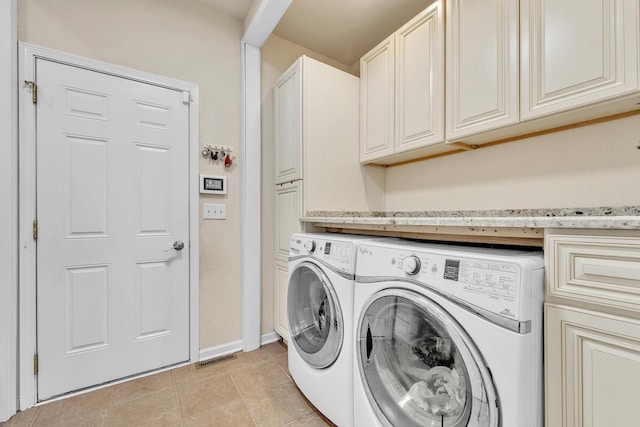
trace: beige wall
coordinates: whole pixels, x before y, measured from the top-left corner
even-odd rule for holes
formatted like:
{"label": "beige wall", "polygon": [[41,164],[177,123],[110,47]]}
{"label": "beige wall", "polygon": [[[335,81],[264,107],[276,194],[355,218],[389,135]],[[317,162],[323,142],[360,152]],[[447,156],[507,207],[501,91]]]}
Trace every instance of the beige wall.
{"label": "beige wall", "polygon": [[640,115],[625,118],[467,152],[419,162],[387,168],[386,193],[386,211],[425,210],[455,210],[584,207],[640,205],[640,151],[636,147],[640,141]]}
{"label": "beige wall", "polygon": [[[200,3],[181,0],[19,0],[19,40],[63,51],[197,84],[200,91],[200,145],[211,144],[230,146],[235,149],[236,165],[228,173],[228,196],[201,196],[201,202],[222,202],[227,204],[227,221],[200,221],[200,345],[202,349],[235,341],[241,339],[240,194],[240,170],[243,162],[239,152],[241,129],[241,80],[240,41],[243,30],[242,22],[218,13]],[[221,164],[200,159],[200,173],[227,174]]]}

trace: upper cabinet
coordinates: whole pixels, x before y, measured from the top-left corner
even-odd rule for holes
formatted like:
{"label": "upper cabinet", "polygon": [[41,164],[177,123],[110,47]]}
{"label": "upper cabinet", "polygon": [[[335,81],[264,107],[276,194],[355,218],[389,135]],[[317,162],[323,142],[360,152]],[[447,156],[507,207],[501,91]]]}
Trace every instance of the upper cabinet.
{"label": "upper cabinet", "polygon": [[433,154],[450,149],[443,144],[444,140],[444,7],[440,1],[436,1],[363,57],[360,62],[361,76],[360,86],[361,108],[361,162],[366,163],[393,163],[419,155]]}
{"label": "upper cabinet", "polygon": [[395,34],[396,49],[395,78],[395,121],[396,127],[395,152],[399,153],[444,142],[444,113],[443,109],[444,93],[444,10],[440,2],[436,2],[398,30]]}
{"label": "upper cabinet", "polygon": [[519,119],[518,38],[518,2],[511,0],[447,0],[446,7],[446,95],[446,117],[447,139],[454,140],[477,133],[518,123]]}
{"label": "upper cabinet", "polygon": [[276,83],[274,90],[275,164],[275,184],[302,179],[302,111],[301,107],[302,99],[302,71],[301,60],[292,65],[280,78]]}
{"label": "upper cabinet", "polygon": [[[572,0],[560,1],[526,0],[438,0],[361,59],[361,162],[367,163],[392,164],[463,148],[469,150],[483,144],[507,140],[640,109],[640,5],[638,0]],[[441,63],[446,46],[446,67]]]}
{"label": "upper cabinet", "polygon": [[395,131],[395,38],[393,34],[360,59],[360,70],[361,74],[360,87],[361,110],[360,117],[361,161],[366,161],[391,155],[394,151]]}
{"label": "upper cabinet", "polygon": [[[521,0],[521,59],[522,96],[521,115],[524,120],[561,112],[630,94],[637,93],[639,86],[638,35],[638,0],[545,1],[541,0]],[[638,99],[634,99],[628,104],[632,106]],[[630,109],[621,104],[620,110]]]}

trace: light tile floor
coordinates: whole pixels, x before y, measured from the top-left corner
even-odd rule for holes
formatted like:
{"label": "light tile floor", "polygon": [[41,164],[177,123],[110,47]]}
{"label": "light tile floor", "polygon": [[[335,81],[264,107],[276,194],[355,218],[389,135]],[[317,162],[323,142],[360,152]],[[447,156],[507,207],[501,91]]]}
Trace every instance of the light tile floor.
{"label": "light tile floor", "polygon": [[276,342],[247,353],[236,353],[237,358],[198,369],[193,365],[186,366],[118,384],[87,393],[35,407],[17,414],[1,426],[47,427],[124,426],[163,426],[304,427],[318,427],[333,426],[304,397],[292,381],[288,369],[286,345]]}

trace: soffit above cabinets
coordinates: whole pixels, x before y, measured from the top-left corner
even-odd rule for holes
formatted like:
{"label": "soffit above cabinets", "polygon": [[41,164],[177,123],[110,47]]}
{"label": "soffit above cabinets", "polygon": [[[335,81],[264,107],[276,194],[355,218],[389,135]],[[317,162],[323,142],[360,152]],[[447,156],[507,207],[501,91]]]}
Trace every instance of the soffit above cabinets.
{"label": "soffit above cabinets", "polygon": [[[368,51],[432,3],[435,0],[293,0],[290,6],[274,31],[276,35],[349,66],[354,64]],[[255,0],[193,0],[211,7],[231,17],[244,21],[252,5]]]}
{"label": "soffit above cabinets", "polygon": [[347,65],[354,65],[363,55],[434,1],[431,0],[294,0],[274,31],[276,35]]}

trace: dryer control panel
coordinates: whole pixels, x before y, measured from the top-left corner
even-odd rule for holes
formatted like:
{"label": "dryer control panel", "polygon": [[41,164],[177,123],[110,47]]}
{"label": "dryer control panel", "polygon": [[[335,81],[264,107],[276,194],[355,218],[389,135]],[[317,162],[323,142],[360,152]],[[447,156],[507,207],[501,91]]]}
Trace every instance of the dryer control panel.
{"label": "dryer control panel", "polygon": [[[382,243],[363,243],[358,250],[358,260],[356,270],[356,282],[400,281],[414,283],[469,306],[475,307],[512,320],[528,320],[530,316],[529,309],[531,298],[542,300],[543,291],[542,278],[543,259],[541,253],[534,253],[523,251],[415,243],[411,245],[386,245]],[[533,283],[533,276],[538,281]]]}
{"label": "dryer control panel", "polygon": [[445,259],[445,263],[443,279],[456,281],[462,283],[465,291],[488,296],[494,298],[509,301],[514,301],[518,296],[518,278],[519,269],[515,265],[488,261],[456,259]]}

